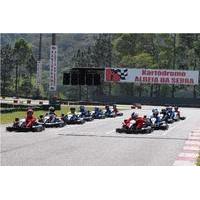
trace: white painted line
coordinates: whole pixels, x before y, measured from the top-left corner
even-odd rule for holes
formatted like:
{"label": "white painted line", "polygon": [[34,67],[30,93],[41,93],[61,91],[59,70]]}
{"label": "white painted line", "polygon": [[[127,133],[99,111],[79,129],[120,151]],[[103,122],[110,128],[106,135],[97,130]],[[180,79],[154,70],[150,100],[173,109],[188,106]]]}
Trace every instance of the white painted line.
{"label": "white painted line", "polygon": [[200,132],[198,133],[191,133],[191,136],[196,136],[200,137]]}
{"label": "white painted line", "polygon": [[200,133],[200,130],[193,130],[192,133]]}
{"label": "white painted line", "polygon": [[200,151],[200,147],[196,146],[184,146],[184,148],[182,149],[186,150],[199,151]]}
{"label": "white painted line", "polygon": [[188,140],[199,140],[200,142],[200,135],[199,137],[195,136],[190,136],[189,135]]}
{"label": "white painted line", "polygon": [[194,141],[188,140],[184,143],[187,145],[196,145],[200,146],[200,141]]}
{"label": "white painted line", "polygon": [[190,161],[186,161],[178,160],[176,161],[175,161],[173,165],[176,166],[191,166],[195,165],[195,162]]}
{"label": "white painted line", "polygon": [[178,157],[191,158],[197,158],[199,154],[197,153],[180,153]]}

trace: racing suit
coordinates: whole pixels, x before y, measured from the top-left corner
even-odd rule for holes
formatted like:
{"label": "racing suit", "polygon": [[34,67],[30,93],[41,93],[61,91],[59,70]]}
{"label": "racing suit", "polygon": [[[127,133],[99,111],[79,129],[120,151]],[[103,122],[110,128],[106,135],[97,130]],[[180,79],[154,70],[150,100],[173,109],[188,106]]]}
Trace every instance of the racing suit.
{"label": "racing suit", "polygon": [[175,115],[174,111],[169,110],[167,113],[170,119],[174,119]]}
{"label": "racing suit", "polygon": [[160,124],[161,120],[159,116],[158,115],[156,116],[157,115],[152,115],[151,119],[154,118],[156,119],[155,124],[156,125],[158,126]]}
{"label": "racing suit", "polygon": [[[145,123],[145,119],[142,117],[137,117],[135,120],[135,124],[132,125],[133,128],[137,129],[141,129]],[[128,126],[130,129],[131,123],[131,121],[134,119],[130,118],[128,119],[127,119],[124,121],[126,126]]]}
{"label": "racing suit", "polygon": [[48,113],[49,117],[49,122],[51,123],[55,122],[56,116],[57,115],[53,112],[50,112]]}
{"label": "racing suit", "polygon": [[26,119],[26,128],[31,128],[36,121],[36,118],[33,116],[27,116]]}
{"label": "racing suit", "polygon": [[108,110],[107,108],[105,114],[107,115],[111,115],[112,111],[108,108]]}
{"label": "racing suit", "polygon": [[68,116],[71,116],[69,120],[75,121],[73,120],[78,120],[79,117],[78,116],[74,111],[74,113],[70,112],[69,111]]}
{"label": "racing suit", "polygon": [[119,112],[117,108],[114,108],[113,111],[116,115],[118,112]]}

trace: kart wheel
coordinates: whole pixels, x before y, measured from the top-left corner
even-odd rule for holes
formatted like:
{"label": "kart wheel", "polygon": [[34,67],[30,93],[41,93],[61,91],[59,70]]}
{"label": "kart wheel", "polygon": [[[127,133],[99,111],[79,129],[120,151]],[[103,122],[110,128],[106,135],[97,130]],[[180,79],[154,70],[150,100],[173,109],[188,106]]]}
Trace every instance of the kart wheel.
{"label": "kart wheel", "polygon": [[118,133],[123,133],[124,131],[125,130],[121,128],[117,128],[116,131]]}
{"label": "kart wheel", "polygon": [[11,127],[6,127],[6,131],[12,132],[13,130],[13,128]]}
{"label": "kart wheel", "polygon": [[34,127],[32,130],[32,132],[40,132],[44,129],[41,127]]}
{"label": "kart wheel", "polygon": [[64,123],[60,123],[59,126],[60,128],[64,127]]}

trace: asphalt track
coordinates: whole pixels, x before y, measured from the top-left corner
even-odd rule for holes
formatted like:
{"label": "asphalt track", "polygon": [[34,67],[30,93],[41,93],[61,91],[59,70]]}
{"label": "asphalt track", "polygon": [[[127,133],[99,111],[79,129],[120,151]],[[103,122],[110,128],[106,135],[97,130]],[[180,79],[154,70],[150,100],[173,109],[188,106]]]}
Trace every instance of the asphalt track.
{"label": "asphalt track", "polygon": [[[129,116],[133,110],[124,110],[124,117],[118,117],[113,119],[109,118],[102,120],[95,120],[91,122],[88,122],[83,125],[69,125],[62,128],[51,128],[39,133],[23,133],[5,132],[5,125],[1,125],[1,165],[6,166],[66,166],[70,165],[75,166],[105,166],[125,166],[129,165],[134,166],[171,166],[174,162],[181,151],[186,140],[190,132],[198,126],[200,125],[200,109],[194,108],[180,108],[182,114],[188,118],[184,121],[181,121],[171,124],[169,130],[165,131],[158,130],[150,134],[136,134],[138,135],[122,134],[116,133],[115,129],[121,126],[123,119]],[[150,114],[153,107],[149,106],[145,106],[140,110],[136,110],[140,114]]]}

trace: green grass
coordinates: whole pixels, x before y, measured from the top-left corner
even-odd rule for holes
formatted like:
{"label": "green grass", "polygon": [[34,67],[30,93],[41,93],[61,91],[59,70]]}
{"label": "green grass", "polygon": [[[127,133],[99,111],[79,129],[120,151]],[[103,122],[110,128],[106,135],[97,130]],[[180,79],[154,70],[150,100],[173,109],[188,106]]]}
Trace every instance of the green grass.
{"label": "green grass", "polygon": [[196,165],[199,166],[200,166],[200,154],[199,152],[199,157],[198,157]]}
{"label": "green grass", "polygon": [[[0,124],[5,124],[12,123],[17,117],[20,118],[20,119],[25,117],[26,116],[26,112],[24,111],[18,111],[16,112],[6,113],[0,114]],[[66,114],[69,113],[70,109],[70,107],[76,107],[77,112],[79,109],[79,105],[74,105],[76,106],[72,105],[68,106],[69,105],[62,105],[61,108],[61,110],[56,110],[56,112],[57,116],[61,116],[62,113]],[[38,115],[43,115],[49,111],[40,110],[42,111],[34,111],[34,116],[38,118],[40,116]],[[94,110],[95,105],[89,105],[84,107],[88,108],[87,109],[91,111]],[[119,106],[119,110],[125,110],[125,108]],[[104,109],[104,106],[97,106],[100,107],[102,109]]]}
{"label": "green grass", "polygon": [[[18,111],[16,112],[0,114],[0,124],[5,124],[12,123],[15,119],[16,117],[20,118],[20,119],[25,117],[26,116],[26,112],[22,111]],[[69,112],[69,108],[72,107],[72,106],[62,105],[61,108],[61,110],[56,110],[56,112],[54,112],[58,115],[56,116],[61,116],[62,113],[67,114]],[[43,115],[47,112],[49,111],[40,110],[42,111],[34,111],[34,116],[38,118],[40,116],[38,115]],[[88,108],[87,106],[85,107],[89,110],[93,110],[93,107],[89,106]],[[75,107],[76,107],[78,111],[78,108],[80,106],[74,106]]]}
{"label": "green grass", "polygon": [[[26,116],[26,112],[22,111],[18,111],[16,112],[1,114],[0,119],[0,123],[3,124],[12,123],[14,121],[16,117],[20,118],[24,118]],[[67,106],[61,106],[61,110],[56,110],[56,114],[59,116],[61,116],[61,113],[67,114],[69,111],[69,107]],[[40,116],[38,115],[43,115],[47,112],[49,111],[39,110],[41,111],[34,111],[34,116],[38,118]]]}

